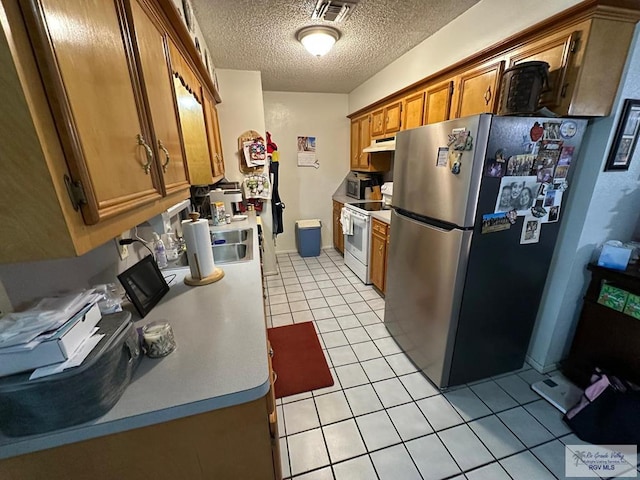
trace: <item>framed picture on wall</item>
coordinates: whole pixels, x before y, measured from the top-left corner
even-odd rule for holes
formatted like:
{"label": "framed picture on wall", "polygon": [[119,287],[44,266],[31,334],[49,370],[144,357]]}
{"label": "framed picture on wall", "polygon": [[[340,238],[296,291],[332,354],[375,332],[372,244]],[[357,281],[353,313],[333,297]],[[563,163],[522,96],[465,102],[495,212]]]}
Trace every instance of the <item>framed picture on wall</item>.
{"label": "framed picture on wall", "polygon": [[626,99],[624,103],[614,139],[605,167],[604,171],[617,170],[628,170],[637,142],[640,128],[640,100],[636,99]]}

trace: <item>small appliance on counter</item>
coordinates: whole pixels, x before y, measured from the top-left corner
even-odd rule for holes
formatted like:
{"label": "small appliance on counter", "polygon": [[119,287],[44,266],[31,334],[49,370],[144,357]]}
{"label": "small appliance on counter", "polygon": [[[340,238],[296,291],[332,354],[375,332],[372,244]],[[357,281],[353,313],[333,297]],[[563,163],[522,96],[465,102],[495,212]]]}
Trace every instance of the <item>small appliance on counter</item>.
{"label": "small appliance on counter", "polygon": [[361,200],[365,200],[368,191],[370,196],[374,186],[380,185],[379,177],[375,175],[351,171],[346,178],[346,192],[347,196]]}
{"label": "small appliance on counter", "polygon": [[210,202],[212,205],[217,202],[223,202],[225,212],[233,216],[234,215],[242,213],[241,205],[243,202],[243,196],[240,189],[216,189],[209,192]]}
{"label": "small appliance on counter", "polygon": [[384,205],[389,206],[392,204],[393,186],[393,182],[385,182],[381,187],[382,199],[384,203]]}

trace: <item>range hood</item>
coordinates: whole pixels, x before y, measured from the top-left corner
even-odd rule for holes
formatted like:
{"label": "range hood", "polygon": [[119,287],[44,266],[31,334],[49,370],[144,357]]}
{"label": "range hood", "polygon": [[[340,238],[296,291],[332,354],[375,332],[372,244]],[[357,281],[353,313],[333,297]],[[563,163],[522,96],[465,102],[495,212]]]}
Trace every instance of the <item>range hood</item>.
{"label": "range hood", "polygon": [[378,139],[372,141],[371,145],[363,149],[363,153],[383,152],[390,151],[395,151],[395,137],[389,137],[391,138]]}

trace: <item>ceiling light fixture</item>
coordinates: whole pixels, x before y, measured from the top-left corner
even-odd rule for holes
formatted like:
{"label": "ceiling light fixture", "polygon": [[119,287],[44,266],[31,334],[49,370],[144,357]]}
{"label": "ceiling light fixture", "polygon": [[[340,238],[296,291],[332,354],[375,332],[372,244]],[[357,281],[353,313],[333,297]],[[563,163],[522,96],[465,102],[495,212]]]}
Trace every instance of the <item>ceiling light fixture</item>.
{"label": "ceiling light fixture", "polygon": [[302,29],[297,33],[297,38],[307,50],[312,54],[319,57],[324,55],[329,52],[335,43],[340,37],[340,32],[335,28],[324,26],[310,26]]}

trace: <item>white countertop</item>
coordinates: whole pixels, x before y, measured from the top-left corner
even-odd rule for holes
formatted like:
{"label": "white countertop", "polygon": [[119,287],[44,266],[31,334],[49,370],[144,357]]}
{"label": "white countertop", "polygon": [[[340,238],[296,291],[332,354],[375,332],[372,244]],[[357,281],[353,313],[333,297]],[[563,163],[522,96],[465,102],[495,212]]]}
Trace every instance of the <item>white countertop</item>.
{"label": "white countertop", "polygon": [[170,291],[146,317],[135,322],[139,328],[152,320],[167,320],[172,326],[177,345],[176,350],[166,357],[159,359],[143,358],[130,384],[117,404],[105,415],[91,422],[44,434],[13,438],[0,435],[0,459],[163,422],[251,401],[264,396],[269,390],[269,377],[259,252],[255,216],[251,215],[248,220],[211,228],[215,230],[253,228],[253,261],[222,265],[225,276],[217,283],[193,288],[184,284],[182,279],[190,272],[188,267],[175,270],[164,270],[165,277],[175,272],[177,276],[170,284]]}
{"label": "white countertop", "polygon": [[391,210],[381,210],[379,211],[374,211],[370,212],[372,218],[375,218],[385,223],[390,224],[391,218]]}

